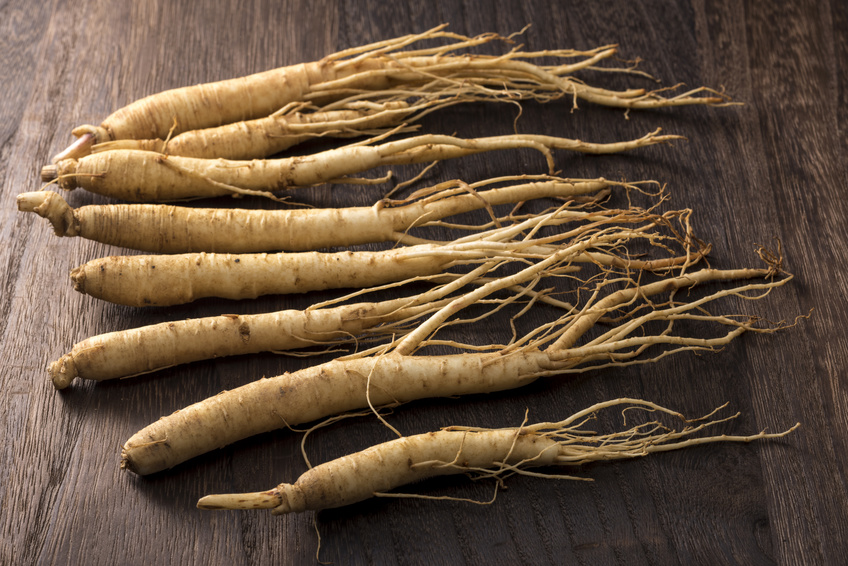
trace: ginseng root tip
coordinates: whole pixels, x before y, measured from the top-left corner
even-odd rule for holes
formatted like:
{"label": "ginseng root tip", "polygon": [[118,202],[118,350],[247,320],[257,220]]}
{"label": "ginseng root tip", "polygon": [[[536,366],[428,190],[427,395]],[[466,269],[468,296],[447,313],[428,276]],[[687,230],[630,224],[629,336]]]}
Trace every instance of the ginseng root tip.
{"label": "ginseng root tip", "polygon": [[261,492],[234,494],[215,494],[202,497],[197,503],[197,508],[205,510],[250,509],[272,509],[280,505],[280,494],[273,490]]}
{"label": "ginseng root tip", "polygon": [[41,174],[41,178],[42,182],[47,183],[54,181],[58,178],[58,166],[50,164],[42,167]]}
{"label": "ginseng root tip", "polygon": [[55,164],[64,159],[77,159],[90,154],[93,146],[100,138],[104,137],[105,130],[92,126],[83,126],[73,131],[78,135],[78,139],[65,149],[53,157],[51,161]]}
{"label": "ginseng root tip", "polygon": [[53,385],[59,390],[67,388],[77,376],[76,368],[72,357],[66,354],[56,361],[49,365],[48,370]]}

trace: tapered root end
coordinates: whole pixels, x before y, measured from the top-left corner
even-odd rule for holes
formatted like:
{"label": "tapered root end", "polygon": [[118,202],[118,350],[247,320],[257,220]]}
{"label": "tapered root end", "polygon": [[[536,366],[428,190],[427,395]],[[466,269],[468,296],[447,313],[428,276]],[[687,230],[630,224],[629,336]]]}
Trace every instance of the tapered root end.
{"label": "tapered root end", "polygon": [[41,168],[41,178],[42,182],[46,183],[50,183],[54,181],[58,178],[58,167],[54,164],[44,166]]}
{"label": "tapered root end", "polygon": [[76,159],[65,159],[58,163],[44,166],[41,171],[41,176],[42,182],[49,184],[56,183],[58,187],[64,190],[71,191],[78,187],[77,178],[74,174],[77,168],[78,162]]}
{"label": "tapered root end", "polygon": [[16,199],[18,210],[25,212],[38,212],[44,204],[49,198],[49,192],[29,192],[25,193],[19,194]]}
{"label": "tapered root end", "polygon": [[56,361],[51,363],[48,367],[48,373],[54,386],[59,390],[67,388],[78,375],[72,355],[66,354]]}
{"label": "tapered root end", "polygon": [[129,458],[125,449],[123,449],[121,453],[120,468],[122,470],[127,470],[134,473],[138,474]]}
{"label": "tapered root end", "polygon": [[73,288],[76,291],[84,294],[86,293],[85,286],[86,276],[85,271],[83,266],[75,268],[71,271],[70,276]]}
{"label": "tapered root end", "polygon": [[217,494],[205,496],[198,501],[197,506],[199,509],[210,510],[238,510],[261,509],[273,509],[277,507],[281,504],[281,496],[278,490],[273,489],[268,491],[237,494]]}
{"label": "tapered root end", "polygon": [[50,161],[55,164],[64,159],[77,159],[86,156],[90,154],[94,145],[100,143],[110,140],[111,138],[107,130],[101,127],[89,125],[85,125],[74,129],[73,133],[78,139],[62,151],[56,154]]}
{"label": "tapered root end", "polygon": [[18,210],[26,212],[35,212],[50,222],[57,236],[74,236],[78,235],[79,224],[74,214],[73,210],[61,196],[54,192],[46,191],[40,191],[19,194],[17,198]]}
{"label": "tapered root end", "polygon": [[129,471],[140,476],[144,476],[162,471],[169,466],[161,465],[157,462],[145,464],[144,462],[138,462],[134,456],[140,451],[143,459],[145,447],[150,445],[167,444],[167,440],[153,441],[146,444],[135,442],[131,439],[122,447],[120,463],[120,469]]}

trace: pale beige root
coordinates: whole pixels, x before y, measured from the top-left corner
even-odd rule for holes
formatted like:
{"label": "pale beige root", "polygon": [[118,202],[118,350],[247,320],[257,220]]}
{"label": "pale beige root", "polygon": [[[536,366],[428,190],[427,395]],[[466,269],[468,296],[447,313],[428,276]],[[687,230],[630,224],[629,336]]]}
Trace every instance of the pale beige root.
{"label": "pale beige root", "polygon": [[71,208],[63,198],[56,193],[48,191],[21,193],[16,198],[18,211],[33,212],[49,220],[57,236],[66,237],[80,236],[80,222],[77,211]]}
{"label": "pale beige root", "polygon": [[[439,274],[457,261],[484,261],[502,256],[500,247],[492,249],[487,245],[465,247],[458,250],[456,246],[423,244],[415,246],[380,251],[306,252],[270,254],[231,254],[199,253],[168,255],[111,256],[90,261],[72,270],[70,276],[74,289],[81,293],[117,304],[138,307],[171,306],[210,297],[238,300],[255,298],[263,295],[303,293],[316,290],[348,288],[365,288],[417,277]],[[509,249],[502,253],[507,258]]]}
{"label": "pale beige root", "polygon": [[453,258],[439,253],[439,246],[422,246],[374,252],[363,251],[282,253],[278,254],[227,254],[203,253],[147,256],[111,256],[90,261],[72,270],[71,279],[75,290],[99,299],[128,306],[168,306],[190,302],[203,298],[250,299],[265,295],[303,293],[314,290],[370,287],[423,275],[439,274]]}
{"label": "pale beige root", "polygon": [[[443,273],[448,267],[473,262],[483,262],[511,257],[518,253],[521,257],[523,245],[483,239],[447,244],[427,244],[377,251],[305,252],[268,254],[234,254],[198,253],[167,255],[113,256],[92,260],[72,270],[71,279],[75,290],[99,299],[128,306],[168,306],[187,303],[203,298],[250,299],[264,295],[304,293],[309,291],[345,288],[363,288]],[[500,230],[507,238],[511,232]]]}
{"label": "pale beige root", "polygon": [[[346,138],[370,135],[385,128],[412,121],[414,113],[423,111],[436,103],[411,105],[404,101],[388,101],[381,104],[350,103],[348,109],[323,111],[305,112],[298,109],[253,120],[232,123],[213,128],[186,131],[169,139],[123,139],[96,144],[90,149],[93,153],[117,149],[133,149],[153,151],[170,155],[205,158],[223,158],[237,160],[264,158],[281,152],[306,141],[320,137]],[[441,106],[448,106],[450,101],[443,101]]]}
{"label": "pale beige root", "polygon": [[[237,509],[271,509],[274,515],[340,507],[378,496],[426,497],[413,494],[385,493],[399,487],[437,476],[464,474],[476,479],[491,477],[501,483],[508,476],[527,473],[534,476],[562,479],[585,479],[553,473],[525,472],[530,468],[561,466],[578,466],[595,461],[610,461],[643,457],[650,454],[717,442],[747,442],[785,437],[800,425],[778,433],[760,433],[744,436],[726,435],[694,436],[710,427],[735,417],[710,420],[715,412],[696,420],[687,420],[681,414],[644,400],[623,398],[596,404],[561,422],[527,425],[515,428],[491,429],[460,427],[449,427],[438,431],[395,439],[311,468],[300,476],[293,484],[283,484],[264,492],[208,495],[197,501],[198,508],[208,510]],[[621,431],[603,434],[584,428],[600,410],[621,406],[632,415],[635,409],[672,415],[685,423],[679,431],[656,420],[629,427]]]}
{"label": "pale beige root", "polygon": [[389,354],[383,356],[331,362],[251,383],[189,406],[159,420],[137,433],[123,445],[121,466],[142,475],[164,470],[199,455],[254,435],[311,421],[365,407],[407,402],[415,399],[497,391],[530,383],[548,368],[547,356],[538,352],[506,357],[492,354],[411,357]]}
{"label": "pale beige root", "polygon": [[[585,51],[561,49],[527,53],[518,48],[496,56],[462,53],[468,49],[497,40],[508,42],[512,40],[490,33],[471,38],[443,31],[443,25],[417,35],[409,35],[335,53],[319,61],[299,64],[232,79],[169,90],[140,99],[114,112],[98,126],[86,125],[74,128],[73,135],[93,138],[97,143],[122,139],[166,139],[169,135],[268,116],[292,103],[306,101],[322,104],[348,97],[352,93],[400,88],[410,89],[439,80],[452,89],[459,85],[471,85],[474,91],[491,96],[529,97],[542,101],[564,97],[588,100],[598,104],[628,108],[651,108],[689,104],[724,104],[727,98],[703,87],[667,98],[663,97],[664,89],[649,92],[642,88],[615,91],[594,87],[569,75],[581,70],[596,69],[597,64],[615,56],[616,46],[605,46]],[[440,39],[442,44],[427,48],[405,49],[418,41]],[[642,74],[629,67],[606,67],[607,72]],[[532,61],[539,58],[560,59],[555,65],[537,65]],[[78,153],[65,150],[64,155],[77,158]]]}
{"label": "pale beige root", "polygon": [[388,321],[399,321],[436,307],[439,303],[417,306],[414,298],[405,297],[388,301],[350,304],[336,307],[302,310],[288,310],[250,315],[226,315],[166,322],[93,336],[74,345],[70,351],[48,365],[48,373],[56,389],[67,388],[75,378],[99,381],[136,376],[187,363],[227,356],[293,350],[354,340],[364,332]]}
{"label": "pale beige root", "polygon": [[[328,209],[261,210],[181,207],[161,204],[136,204],[92,205],[71,209],[58,193],[47,191],[24,193],[17,197],[19,210],[34,212],[47,219],[58,236],[76,236],[121,247],[157,253],[215,252],[220,253],[244,253],[317,250],[323,248],[405,240],[407,230],[450,216],[483,208],[543,198],[574,198],[597,193],[611,187],[630,186],[604,180],[575,180],[545,177],[524,176],[466,184],[461,181],[449,181],[427,190],[425,198],[394,204],[382,201],[371,207],[355,207]],[[516,184],[485,190],[481,189],[498,181],[508,181]]]}
{"label": "pale beige root", "polygon": [[64,150],[54,156],[51,160],[53,164],[66,159],[76,159],[82,157],[91,153],[93,148],[97,143],[97,133],[90,131],[80,131],[78,137],[79,138]]}
{"label": "pale beige root", "polygon": [[[669,329],[653,336],[644,326],[657,318],[650,315],[652,307],[669,321],[697,315],[706,303],[727,296],[755,292],[763,293],[786,282],[788,278],[737,286],[689,303],[677,301],[671,306],[653,302],[650,297],[709,282],[772,277],[776,272],[770,268],[719,271],[709,269],[666,279],[657,284],[635,285],[631,296],[618,295],[616,301],[607,305],[612,313],[638,300],[650,312],[642,315],[635,306],[632,316],[624,316],[602,340],[572,348],[539,350],[541,345],[557,338],[557,328],[581,327],[581,313],[579,309],[555,323],[548,332],[491,352],[467,353],[443,356],[409,355],[396,351],[377,356],[350,356],[296,372],[254,382],[192,405],[149,425],[126,442],[122,452],[122,466],[140,474],[149,474],[169,468],[196,456],[253,435],[358,409],[403,403],[418,399],[500,391],[520,387],[542,376],[577,373],[606,365],[622,365],[651,362],[673,352],[719,349],[746,330],[757,330],[749,320],[736,321],[732,317],[703,315],[702,319],[731,330],[712,339],[672,334]],[[653,358],[643,359],[639,356],[649,347],[668,348]],[[407,344],[411,333],[401,340],[406,352],[415,349]],[[444,313],[440,310],[430,318],[436,320]],[[458,305],[450,304],[442,309],[455,309]]]}
{"label": "pale beige root", "polygon": [[558,451],[556,441],[542,436],[517,434],[514,428],[484,432],[441,431],[401,438],[371,447],[363,451],[316,466],[305,473],[293,484],[281,484],[269,492],[258,494],[209,495],[201,499],[197,504],[200,509],[235,509],[268,508],[277,514],[334,508],[358,502],[401,486],[437,476],[467,473],[496,466],[500,463],[515,465],[525,462],[540,466],[553,465]]}
{"label": "pale beige root", "polygon": [[440,135],[423,135],[376,145],[351,145],[308,155],[266,160],[240,161],[169,156],[150,151],[132,150],[116,150],[92,154],[79,159],[68,159],[47,167],[41,172],[44,181],[57,180],[59,186],[66,190],[81,188],[106,196],[134,202],[172,201],[240,194],[262,194],[267,196],[277,191],[346,180],[347,176],[363,172],[377,167],[431,162],[462,157],[483,152],[524,148],[534,149],[544,154],[551,174],[554,169],[553,148],[595,154],[621,152],[677,140],[679,136],[661,135],[658,130],[640,138],[628,141],[599,144],[541,135],[511,135],[469,139]]}
{"label": "pale beige root", "polygon": [[[313,84],[378,68],[384,65],[384,61],[367,59],[341,69],[323,61],[300,64],[218,82],[195,85],[161,92],[138,100],[114,112],[98,126],[84,125],[74,129],[73,134],[78,137],[92,133],[97,143],[125,139],[165,139],[171,131],[178,132],[215,127],[234,122],[259,118],[270,115],[290,102],[303,100]],[[389,87],[387,80],[382,86]]]}

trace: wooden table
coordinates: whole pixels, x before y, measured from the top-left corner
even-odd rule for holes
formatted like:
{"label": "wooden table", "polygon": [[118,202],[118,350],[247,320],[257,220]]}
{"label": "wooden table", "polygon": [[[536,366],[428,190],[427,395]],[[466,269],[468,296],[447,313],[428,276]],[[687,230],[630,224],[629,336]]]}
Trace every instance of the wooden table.
{"label": "wooden table", "polygon": [[[6,87],[0,97],[2,332],[3,386],[0,390],[0,564],[300,564],[314,562],[320,534],[320,560],[339,564],[765,564],[836,564],[845,560],[848,535],[846,380],[846,217],[848,4],[836,0],[791,2],[680,1],[560,2],[329,2],[97,2],[6,2],[0,6],[0,74]],[[458,33],[512,32],[533,24],[521,39],[530,50],[618,43],[624,57],[645,59],[640,68],[670,83],[723,87],[741,106],[629,112],[582,105],[572,113],[570,101],[525,108],[518,130],[599,141],[631,138],[660,127],[689,141],[616,156],[590,157],[556,153],[564,176],[655,179],[667,184],[675,206],[694,208],[697,233],[714,246],[710,261],[714,267],[757,265],[755,246],[779,240],[794,281],[747,309],[775,321],[809,314],[794,327],[771,335],[746,334],[718,354],[680,355],[649,365],[597,371],[577,378],[549,379],[510,393],[414,403],[391,414],[391,424],[408,435],[452,424],[507,426],[518,424],[527,408],[536,420],[560,418],[601,400],[627,396],[648,399],[696,416],[728,401],[740,418],[720,430],[735,434],[784,429],[800,420],[802,428],[782,441],[705,446],[636,460],[593,466],[581,471],[592,483],[513,476],[492,505],[409,499],[378,499],[331,511],[279,517],[263,512],[200,512],[195,500],[206,493],[259,490],[292,480],[306,468],[300,456],[300,435],[285,430],[248,440],[151,477],[139,477],[118,468],[121,443],[156,418],[228,388],[325,360],[268,355],[201,363],[113,383],[79,383],[59,394],[46,378],[45,365],[88,336],[166,320],[304,306],[334,292],[240,302],[207,300],[183,307],[145,310],[107,304],[73,292],[66,273],[86,260],[127,251],[82,240],[57,238],[38,216],[16,212],[15,196],[40,187],[39,168],[68,143],[72,126],[96,122],[133,99],[172,87],[225,78],[321,57],[335,50],[430,28],[445,21]],[[351,419],[312,434],[306,445],[313,463],[323,461],[392,437],[376,419]],[[423,124],[428,131],[474,136],[511,133],[516,109],[473,105],[435,115]],[[444,163],[429,173],[425,181],[544,171],[544,162],[533,152],[517,151]],[[319,206],[372,203],[386,187],[338,187],[303,191],[302,200]],[[493,484],[447,479],[412,487],[428,494],[487,499]],[[67,195],[73,206],[109,201],[80,191]],[[485,339],[496,325],[462,331]]]}

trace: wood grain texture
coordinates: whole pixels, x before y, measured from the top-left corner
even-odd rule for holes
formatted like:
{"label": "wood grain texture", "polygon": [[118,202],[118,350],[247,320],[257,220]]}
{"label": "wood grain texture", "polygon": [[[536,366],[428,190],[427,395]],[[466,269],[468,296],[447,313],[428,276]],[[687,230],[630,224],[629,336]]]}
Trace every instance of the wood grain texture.
{"label": "wood grain texture", "polygon": [[[0,74],[6,86],[0,100],[0,334],[5,370],[0,378],[0,564],[302,564],[314,562],[320,532],[322,560],[342,564],[829,564],[844,562],[848,541],[848,408],[845,251],[848,247],[846,181],[848,177],[847,4],[839,0],[768,2],[727,0],[571,2],[394,1],[98,2],[83,0],[36,3],[13,0],[0,4]],[[269,355],[201,363],[115,383],[79,384],[57,394],[43,368],[89,335],[181,318],[302,307],[333,293],[238,302],[209,300],[170,309],[141,310],[102,303],[72,291],[66,273],[88,260],[124,251],[87,241],[56,238],[40,218],[16,212],[15,195],[39,187],[38,169],[68,143],[74,125],[96,122],[132,100],[167,88],[214,80],[314,59],[336,50],[428,28],[446,21],[456,33],[512,32],[532,23],[523,41],[530,50],[618,43],[624,57],[644,57],[642,68],[669,83],[723,87],[744,106],[630,112],[564,104],[525,108],[518,130],[598,141],[639,136],[659,126],[689,141],[618,156],[593,157],[556,153],[563,174],[576,177],[651,178],[667,183],[675,206],[695,208],[698,234],[715,245],[710,264],[719,267],[756,265],[755,245],[780,239],[794,281],[754,308],[772,321],[814,312],[795,328],[770,336],[745,336],[716,355],[671,357],[652,365],[544,381],[518,391],[460,399],[417,402],[392,414],[391,423],[408,435],[451,424],[506,426],[521,422],[526,407],[537,420],[561,418],[605,398],[642,397],[696,415],[728,401],[743,414],[726,432],[781,430],[800,420],[803,428],[783,441],[746,445],[713,445],[629,462],[590,466],[583,471],[593,483],[514,478],[493,505],[382,498],[316,515],[273,517],[267,513],[214,513],[195,510],[196,498],[209,493],[270,488],[303,472],[299,435],[284,431],[251,439],[146,479],[117,469],[121,443],[157,417],[239,384],[322,361]],[[473,136],[511,133],[515,109],[474,105],[434,114],[423,123],[427,130]],[[315,463],[391,438],[374,419],[355,419],[313,433],[306,445]],[[427,181],[541,171],[545,163],[531,151],[461,159],[432,170]],[[303,191],[302,198],[315,205],[370,204],[380,188],[338,187]],[[429,494],[488,499],[492,486],[448,478],[415,486]],[[108,201],[95,195],[71,193],[73,206]],[[484,340],[498,328],[476,329]]]}

